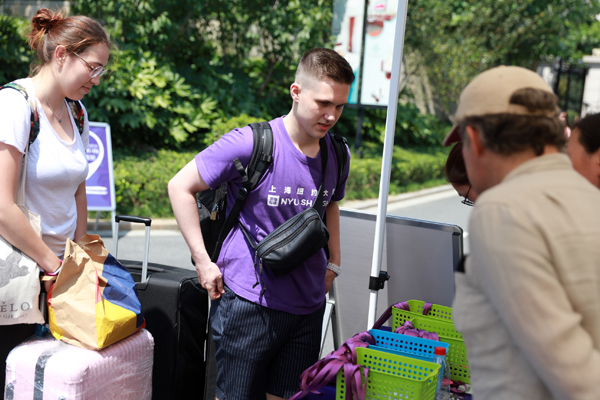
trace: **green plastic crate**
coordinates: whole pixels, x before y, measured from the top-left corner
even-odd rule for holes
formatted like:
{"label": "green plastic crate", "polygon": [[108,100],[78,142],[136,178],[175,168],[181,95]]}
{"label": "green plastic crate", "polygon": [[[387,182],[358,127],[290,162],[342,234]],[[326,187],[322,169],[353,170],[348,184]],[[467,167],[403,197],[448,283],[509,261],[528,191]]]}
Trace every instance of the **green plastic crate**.
{"label": "green plastic crate", "polygon": [[[423,315],[423,311],[425,303],[424,301],[416,300],[408,300],[407,302],[409,306],[411,311],[407,311],[399,309],[396,310],[410,318],[415,317],[419,317],[432,318],[437,320],[446,322],[453,323],[452,316],[452,308],[439,305],[433,303],[431,309],[427,316]],[[393,311],[396,311],[395,307]]]}
{"label": "green plastic crate", "polygon": [[416,329],[437,333],[441,341],[450,345],[447,358],[451,371],[451,379],[455,381],[460,381],[466,383],[470,383],[470,377],[466,347],[460,333],[456,331],[453,324],[422,316],[409,318],[406,315],[404,310],[398,310],[393,308],[393,330],[397,329],[407,320],[411,321]]}
{"label": "green plastic crate", "polygon": [[[438,364],[393,354],[372,349],[359,347],[356,351],[358,364],[368,368],[367,385],[365,400],[434,400],[440,366]],[[336,400],[345,400],[346,392],[346,386],[342,368],[337,375]]]}

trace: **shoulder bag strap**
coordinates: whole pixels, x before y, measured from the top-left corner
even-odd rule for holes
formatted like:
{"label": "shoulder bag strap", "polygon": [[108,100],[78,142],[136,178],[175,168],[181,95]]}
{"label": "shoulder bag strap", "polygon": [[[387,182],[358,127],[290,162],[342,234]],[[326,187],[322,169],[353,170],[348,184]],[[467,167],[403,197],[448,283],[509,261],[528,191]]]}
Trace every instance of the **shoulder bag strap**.
{"label": "shoulder bag strap", "polygon": [[[325,176],[326,168],[328,160],[328,155],[326,143],[325,138],[321,138],[319,142],[321,153],[322,175],[322,180],[319,189],[318,195],[316,199],[311,208],[316,210],[320,218],[321,218],[323,207],[323,191]],[[257,247],[257,243],[250,235],[241,223],[238,223],[244,235],[253,248],[256,249]],[[244,175],[241,165],[238,159],[233,162],[240,165],[236,167],[240,173],[243,177],[243,179],[247,179]],[[240,190],[241,193],[244,187],[243,186]],[[233,214],[233,208],[230,214]],[[239,199],[239,193],[238,196]],[[235,209],[235,203],[234,206]]]}
{"label": "shoulder bag strap", "polygon": [[30,98],[24,86],[13,82],[0,86],[0,90],[4,89],[9,88],[16,90],[22,94],[28,103],[30,110],[30,127],[29,146],[33,143],[39,134],[40,129],[39,120],[39,116],[35,99]]}
{"label": "shoulder bag strap", "polygon": [[39,122],[39,116],[35,99],[30,98],[25,87],[14,82],[11,82],[0,87],[0,90],[7,88],[10,88],[16,90],[22,94],[28,103],[30,110],[30,127],[29,142],[25,149],[20,174],[19,184],[17,188],[16,199],[16,204],[25,206],[25,190],[26,176],[28,152],[29,147],[35,140],[39,134],[40,129]]}

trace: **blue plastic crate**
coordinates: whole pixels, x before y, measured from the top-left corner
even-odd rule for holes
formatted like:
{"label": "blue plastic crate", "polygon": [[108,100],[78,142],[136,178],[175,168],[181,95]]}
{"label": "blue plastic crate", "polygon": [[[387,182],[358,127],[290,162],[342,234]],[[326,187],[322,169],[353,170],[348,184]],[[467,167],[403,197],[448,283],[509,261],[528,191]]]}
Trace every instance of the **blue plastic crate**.
{"label": "blue plastic crate", "polygon": [[410,356],[425,361],[433,362],[434,358],[434,353],[435,347],[444,347],[448,355],[450,345],[447,343],[426,339],[375,329],[373,329],[368,332],[375,338],[376,344],[368,347],[375,349],[405,356]]}

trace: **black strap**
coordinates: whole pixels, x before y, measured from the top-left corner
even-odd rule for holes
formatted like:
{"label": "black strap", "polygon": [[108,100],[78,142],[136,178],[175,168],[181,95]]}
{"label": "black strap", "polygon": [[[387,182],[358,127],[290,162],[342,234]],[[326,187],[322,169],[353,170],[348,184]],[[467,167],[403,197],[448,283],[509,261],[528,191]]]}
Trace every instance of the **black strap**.
{"label": "black strap", "polygon": [[332,144],[334,148],[336,154],[338,169],[338,183],[340,181],[346,165],[348,161],[348,156],[347,151],[348,143],[346,139],[341,135],[333,133],[329,133],[332,140]]}
{"label": "black strap", "polygon": [[325,138],[321,138],[319,142],[321,152],[322,170],[322,179],[317,198],[314,203],[312,207],[316,209],[320,217],[323,215],[323,191],[325,179],[326,170],[328,159],[328,155],[327,144]]}
{"label": "black strap", "polygon": [[273,147],[273,134],[269,122],[250,123],[253,133],[253,149],[250,162],[245,170],[238,159],[233,161],[236,168],[242,177],[242,186],[239,191],[236,199],[219,234],[218,239],[211,257],[211,262],[216,262],[225,239],[237,221],[242,207],[249,192],[255,188],[266,171],[273,161],[272,153]]}
{"label": "black strap", "polygon": [[[248,179],[250,183],[249,190],[253,190],[255,188],[267,169],[273,161],[272,151],[273,149],[273,136],[272,129],[269,123],[265,121],[258,123],[251,123],[250,126],[253,129],[253,151],[250,162],[248,165]],[[256,152],[254,149],[259,149]]]}
{"label": "black strap", "polygon": [[[323,197],[325,177],[326,169],[328,161],[328,153],[327,146],[325,138],[321,138],[319,142],[321,153],[322,175],[322,179],[317,197],[311,208],[315,209],[320,217],[323,213]],[[239,225],[244,235],[252,247],[256,249],[258,245],[240,222]],[[328,254],[328,250],[326,250],[327,256]]]}
{"label": "black strap", "polygon": [[[338,176],[336,186],[337,189],[337,184],[340,181],[346,165],[348,161],[348,155],[347,151],[348,143],[346,139],[341,135],[329,132],[332,144],[336,155],[338,170]],[[324,247],[325,252],[328,260],[330,259],[330,253],[329,248],[327,243]],[[327,225],[326,212],[323,216],[323,222]]]}

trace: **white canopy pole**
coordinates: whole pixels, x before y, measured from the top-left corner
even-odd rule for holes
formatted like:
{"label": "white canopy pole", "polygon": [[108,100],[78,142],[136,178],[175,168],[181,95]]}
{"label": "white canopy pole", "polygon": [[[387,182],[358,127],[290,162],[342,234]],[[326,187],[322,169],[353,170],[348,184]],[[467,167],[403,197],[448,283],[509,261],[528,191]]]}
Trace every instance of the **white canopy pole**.
{"label": "white canopy pole", "polygon": [[[383,156],[380,182],[379,197],[371,274],[372,277],[378,277],[380,272],[384,242],[386,217],[388,200],[391,169],[399,93],[400,76],[403,53],[404,37],[408,4],[408,0],[399,0],[396,18],[393,58],[387,113]],[[377,302],[378,290],[370,290],[368,322],[367,330],[371,328],[375,322],[377,311]]]}

